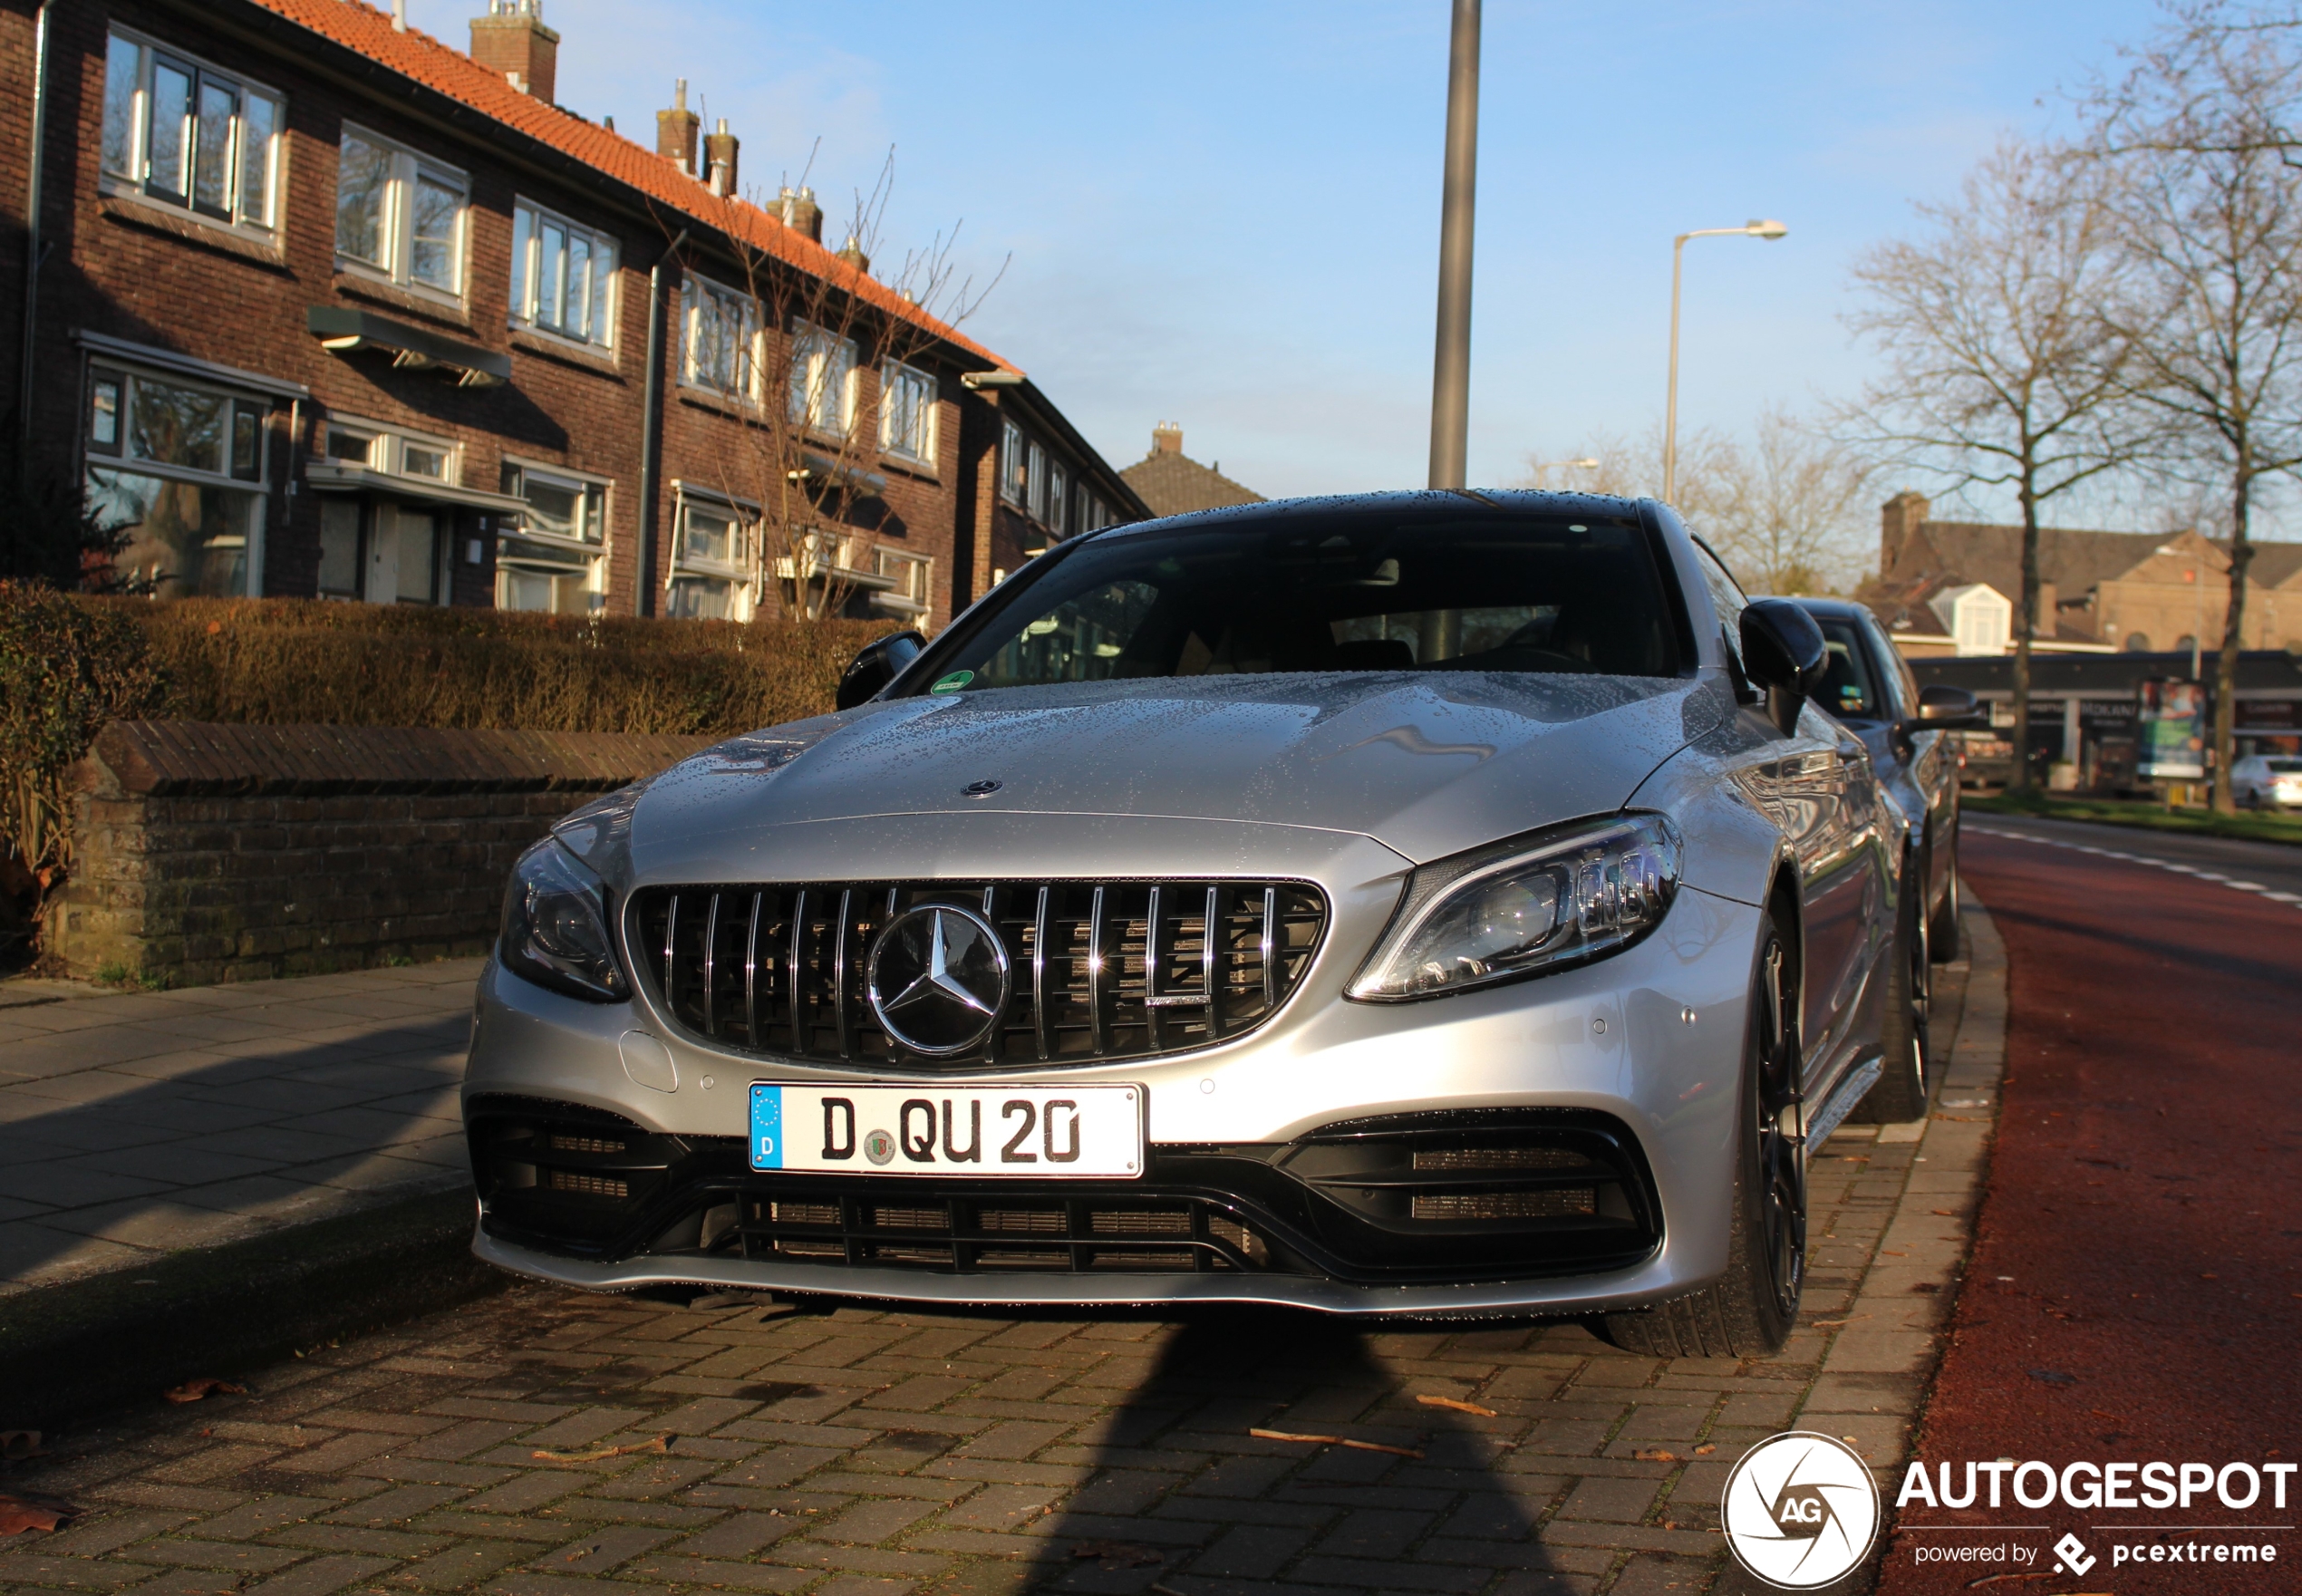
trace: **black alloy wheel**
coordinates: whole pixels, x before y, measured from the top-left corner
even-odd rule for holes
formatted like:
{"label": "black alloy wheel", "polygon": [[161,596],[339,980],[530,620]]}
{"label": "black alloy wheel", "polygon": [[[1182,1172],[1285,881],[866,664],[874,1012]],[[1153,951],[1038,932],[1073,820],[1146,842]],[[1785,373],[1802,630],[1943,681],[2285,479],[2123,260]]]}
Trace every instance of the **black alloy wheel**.
{"label": "black alloy wheel", "polygon": [[1649,1307],[1605,1313],[1595,1327],[1619,1348],[1650,1357],[1758,1357],[1781,1350],[1794,1326],[1803,1288],[1807,1236],[1807,1204],[1798,969],[1770,911],[1763,925],[1750,1001],[1726,1273],[1708,1286],[1688,1296]]}
{"label": "black alloy wheel", "polygon": [[[1960,891],[1955,839],[1951,846],[1946,875],[1946,885],[1941,901],[1928,921],[1930,955],[1934,963],[1952,962],[1961,955]],[[1930,851],[1928,882],[1931,882],[1931,862]]]}
{"label": "black alloy wheel", "polygon": [[1924,1117],[1933,1085],[1930,1035],[1932,961],[1930,953],[1930,920],[1913,890],[1906,887],[1906,903],[1898,919],[1897,940],[1890,957],[1881,1029],[1881,1070],[1880,1078],[1850,1117],[1860,1123],[1902,1123]]}
{"label": "black alloy wheel", "polygon": [[1804,1106],[1797,1030],[1797,991],[1782,944],[1778,939],[1767,950],[1762,968],[1763,1001],[1757,1020],[1756,1069],[1757,1078],[1756,1136],[1761,1178],[1759,1219],[1768,1287],[1775,1311],[1786,1320],[1794,1320],[1803,1288],[1807,1215]]}

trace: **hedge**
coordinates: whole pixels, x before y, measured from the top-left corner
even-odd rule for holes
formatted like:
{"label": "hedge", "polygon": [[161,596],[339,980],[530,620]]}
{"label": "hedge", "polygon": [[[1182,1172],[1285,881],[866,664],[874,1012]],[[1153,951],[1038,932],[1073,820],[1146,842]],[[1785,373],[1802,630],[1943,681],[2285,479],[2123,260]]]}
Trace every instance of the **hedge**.
{"label": "hedge", "polygon": [[895,622],[741,623],[573,617],[470,609],[370,605],[287,599],[148,601],[115,599],[82,601],[136,620],[168,684],[165,714],[182,720],[254,723],[328,723],[448,728],[730,734],[828,711],[840,672],[862,644],[897,628]]}
{"label": "hedge", "polygon": [[31,927],[69,860],[70,838],[63,825],[63,777],[108,719],[142,716],[206,721],[730,735],[828,711],[840,673],[860,646],[901,626],[899,622],[740,623],[560,616],[470,609],[377,605],[289,599],[173,601],[61,595],[42,586],[0,583],[0,956]]}

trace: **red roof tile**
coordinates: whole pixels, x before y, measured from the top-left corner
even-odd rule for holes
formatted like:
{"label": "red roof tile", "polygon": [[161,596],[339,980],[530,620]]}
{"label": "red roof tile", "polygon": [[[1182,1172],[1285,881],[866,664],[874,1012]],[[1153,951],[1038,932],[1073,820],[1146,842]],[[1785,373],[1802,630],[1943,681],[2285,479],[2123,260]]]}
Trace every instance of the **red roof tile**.
{"label": "red roof tile", "polygon": [[1006,369],[1019,369],[802,234],[746,200],[720,197],[669,160],[628,139],[524,92],[451,47],[415,28],[397,33],[388,14],[355,0],[252,0],[283,18],[401,73],[598,170],[665,206],[759,251],[856,293],[862,300]]}

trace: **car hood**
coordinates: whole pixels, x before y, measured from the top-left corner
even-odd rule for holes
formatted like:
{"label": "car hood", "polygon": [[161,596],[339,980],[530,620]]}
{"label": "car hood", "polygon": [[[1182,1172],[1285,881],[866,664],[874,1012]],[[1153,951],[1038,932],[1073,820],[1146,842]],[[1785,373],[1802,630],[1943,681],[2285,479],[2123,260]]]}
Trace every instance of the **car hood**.
{"label": "car hood", "polygon": [[1364,834],[1417,863],[1557,821],[1617,809],[1658,765],[1732,709],[1724,686],[1709,680],[1464,674],[1266,675],[1082,683],[895,701],[731,739],[564,823],[560,834],[582,855],[603,850],[643,876],[742,854],[763,828],[885,817],[999,814],[1218,820]]}

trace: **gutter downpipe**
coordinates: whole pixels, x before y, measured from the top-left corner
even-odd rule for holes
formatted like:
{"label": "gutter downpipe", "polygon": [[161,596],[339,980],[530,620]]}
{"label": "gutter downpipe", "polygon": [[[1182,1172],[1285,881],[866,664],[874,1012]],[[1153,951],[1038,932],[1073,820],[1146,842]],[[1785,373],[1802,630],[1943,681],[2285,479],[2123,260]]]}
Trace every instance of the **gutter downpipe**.
{"label": "gutter downpipe", "polygon": [[643,616],[654,614],[655,553],[658,528],[657,482],[660,470],[661,427],[665,328],[664,267],[689,236],[689,229],[682,227],[652,268],[650,273],[647,369],[644,389],[640,494],[641,546],[637,563],[639,589],[635,613]]}
{"label": "gutter downpipe", "polygon": [[44,259],[41,222],[44,137],[49,86],[47,58],[49,19],[53,0],[42,0],[35,19],[34,83],[26,208],[25,282],[19,392],[19,447],[27,450],[31,441],[34,376],[34,349],[37,328],[38,274]]}

